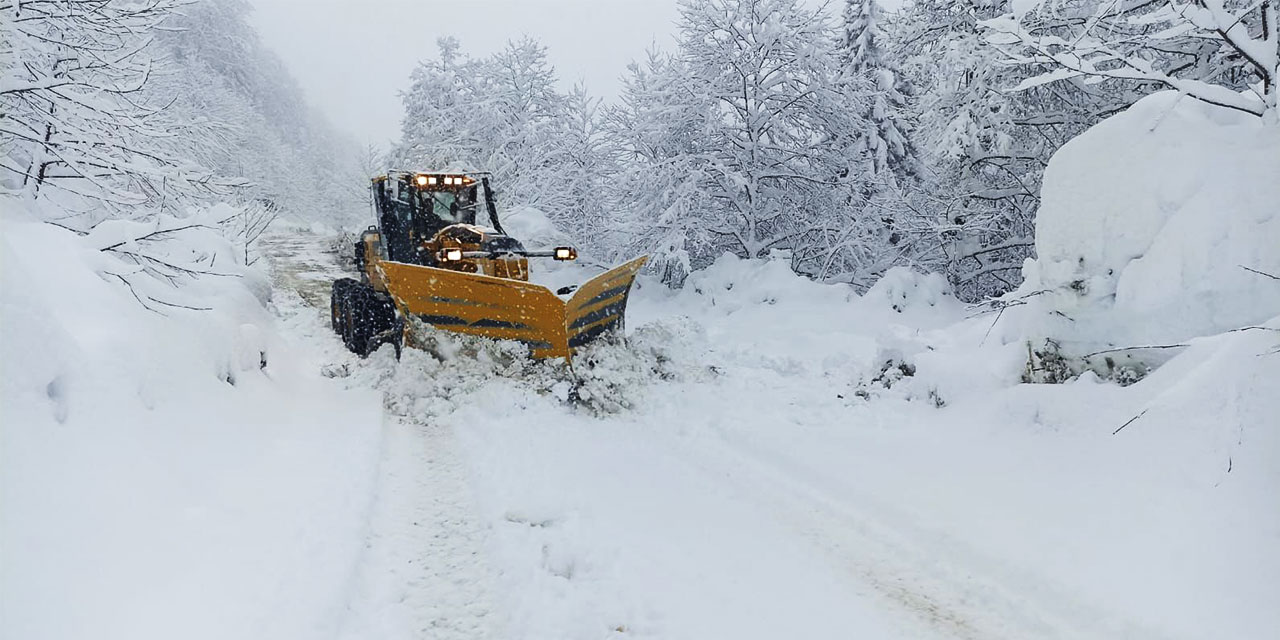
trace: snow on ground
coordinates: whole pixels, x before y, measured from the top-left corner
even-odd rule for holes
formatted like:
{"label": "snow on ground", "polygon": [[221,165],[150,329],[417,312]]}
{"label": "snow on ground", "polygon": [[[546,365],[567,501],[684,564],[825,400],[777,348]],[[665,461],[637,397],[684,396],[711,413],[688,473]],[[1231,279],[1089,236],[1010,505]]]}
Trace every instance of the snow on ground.
{"label": "snow on ground", "polygon": [[[397,360],[389,345],[363,361],[346,352],[327,326],[329,284],[345,272],[349,246],[323,231],[284,226],[261,240],[273,281],[270,301],[254,298],[254,269],[209,288],[214,310],[151,314],[98,274],[107,258],[84,240],[54,227],[7,215],[0,261],[4,400],[0,455],[0,636],[18,638],[709,638],[1203,639],[1272,637],[1280,625],[1280,421],[1280,309],[1274,291],[1218,264],[1205,277],[1236,293],[1222,314],[1186,316],[1159,368],[1126,387],[1088,372],[1056,385],[1021,384],[1031,347],[1062,315],[1081,314],[1091,325],[1080,341],[1156,335],[1150,311],[1217,303],[1191,276],[1199,239],[1228,258],[1268,264],[1277,256],[1261,243],[1276,221],[1243,197],[1226,232],[1201,238],[1174,231],[1205,222],[1195,193],[1218,188],[1207,182],[1122,225],[1113,207],[1098,225],[1133,226],[1114,247],[1094,247],[1054,221],[1029,275],[1055,292],[1019,291],[993,310],[964,308],[938,277],[895,268],[865,295],[796,277],[783,262],[722,258],[674,292],[642,276],[631,299],[626,343],[596,344],[565,364],[530,360],[519,346],[438,333]],[[1185,297],[1164,286],[1155,307],[1125,288],[1150,276],[1142,262],[1167,251],[1180,255]],[[536,263],[536,278],[554,287],[582,282],[605,268],[586,260],[576,264]],[[1240,126],[1156,101],[1134,110],[1185,126]],[[544,244],[559,239],[535,212],[514,221]],[[1063,185],[1092,164],[1068,162],[1051,171]],[[1129,136],[1103,127],[1088,136]],[[1083,297],[1071,283],[1092,277]],[[1118,337],[1097,332],[1117,322]]]}
{"label": "snow on ground", "polygon": [[[346,601],[341,607],[337,638],[409,638],[466,639],[487,637],[491,634],[490,573],[481,554],[487,533],[475,517],[464,468],[451,431],[411,413],[396,410],[394,394],[387,394],[387,376],[396,365],[390,350],[382,351],[366,363],[347,352],[328,326],[329,290],[334,279],[349,276],[350,247],[333,237],[296,229],[276,230],[262,240],[263,249],[273,264],[278,296],[292,302],[282,306],[281,329],[309,346],[313,368],[351,390],[377,390],[383,397],[384,409],[376,427],[382,429],[376,486],[371,487],[372,508],[365,514],[362,550],[357,569],[350,577]],[[329,473],[346,473],[337,467]]]}
{"label": "snow on ground", "polygon": [[[1259,329],[1206,338],[1138,384],[1123,388],[1088,375],[1067,385],[1017,385],[1026,354],[1018,334],[990,313],[971,319],[933,277],[897,271],[865,296],[795,278],[783,264],[725,258],[676,293],[644,280],[631,303],[629,344],[599,347],[577,359],[574,374],[555,364],[531,362],[510,346],[440,335],[434,353],[408,351],[397,364],[387,348],[367,361],[350,361],[347,376],[386,391],[390,412],[449,435],[442,452],[461,452],[472,513],[463,539],[483,545],[475,563],[455,570],[485,585],[482,609],[495,636],[520,638],[657,637],[843,637],[851,633],[888,638],[1153,638],[1262,637],[1279,623],[1274,607],[1280,521],[1268,506],[1280,481],[1275,457],[1277,401],[1265,393],[1280,377],[1274,333]],[[582,281],[597,269],[560,265],[548,277]]]}
{"label": "snow on ground", "polygon": [[[795,278],[783,264],[725,258],[677,293],[645,280],[632,300],[628,345],[603,345],[580,357],[574,374],[555,364],[530,361],[511,346],[440,335],[437,352],[407,351],[398,363],[388,347],[364,361],[345,352],[327,327],[327,287],[340,268],[331,237],[293,230],[265,239],[275,278],[272,362],[263,373],[241,372],[237,385],[199,383],[180,395],[167,382],[151,409],[112,405],[72,404],[62,425],[49,399],[5,391],[5,635],[20,637],[193,637],[582,638],[620,637],[1137,638],[1264,637],[1277,626],[1280,520],[1271,505],[1280,480],[1274,386],[1280,375],[1275,333],[1257,329],[1204,338],[1135,386],[1120,387],[1089,376],[1065,385],[1017,385],[1025,349],[992,313],[973,318],[932,277],[899,270],[865,296]],[[6,280],[6,327],[26,304]],[[561,265],[556,278],[584,280],[599,269]],[[29,416],[34,429],[14,427],[13,415]],[[63,283],[92,295],[99,283]],[[135,322],[137,311],[120,304],[112,309]]]}
{"label": "snow on ground", "polygon": [[[1052,166],[1046,230],[1029,285],[1054,288],[1049,297],[1022,290],[1000,312],[962,308],[938,277],[895,269],[865,295],[796,278],[784,263],[723,258],[674,293],[642,277],[629,307],[629,342],[580,353],[571,372],[556,364],[530,362],[508,347],[441,336],[433,353],[409,352],[396,364],[384,353],[354,366],[353,377],[387,390],[393,410],[449,432],[464,460],[492,578],[493,628],[501,638],[651,637],[1262,638],[1280,627],[1280,513],[1273,506],[1280,479],[1280,402],[1271,391],[1280,380],[1280,303],[1269,283],[1234,263],[1273,267],[1275,213],[1212,172],[1166,171],[1137,162],[1182,162],[1178,137],[1192,129],[1213,166],[1241,163],[1266,175],[1276,144],[1243,124],[1160,96],[1072,144],[1085,150]],[[1162,355],[1163,366],[1135,384],[1121,386],[1088,373],[1061,385],[1022,385],[1030,341],[1056,336],[1113,345],[1127,340],[1173,338],[1187,343]],[[552,286],[584,281],[598,266],[542,264],[536,278]],[[1091,162],[1115,139],[1141,156],[1108,164]],[[1046,334],[1064,314],[1089,321],[1087,331]],[[1082,186],[1107,171],[1121,177],[1092,192]],[[1085,304],[1063,305],[1078,291],[1085,276]],[[554,237],[532,216],[533,236]],[[1108,229],[1104,238],[1080,234],[1080,229]],[[1094,193],[1115,197],[1071,204]],[[1190,232],[1207,224],[1222,233]],[[1238,127],[1218,137],[1212,127]]]}
{"label": "snow on ground", "polygon": [[[1280,595],[1270,578],[1280,566],[1273,542],[1280,526],[1267,504],[1276,486],[1274,402],[1263,391],[1280,376],[1280,361],[1256,357],[1277,340],[1264,332],[1225,337],[1168,365],[1176,372],[1124,389],[1087,379],[1066,386],[1014,386],[1021,363],[1016,345],[987,350],[1014,356],[965,366],[992,380],[986,399],[968,396],[975,382],[941,377],[929,385],[908,378],[869,401],[858,398],[859,383],[878,375],[886,343],[981,341],[990,316],[966,323],[964,336],[930,335],[877,299],[855,300],[837,290],[806,300],[805,281],[774,287],[766,264],[730,265],[675,298],[639,295],[632,320],[647,318],[684,339],[670,348],[675,380],[642,382],[630,409],[603,419],[558,401],[552,384],[500,378],[477,389],[445,420],[466,444],[481,505],[495,532],[494,557],[503,568],[508,633],[514,637],[597,637],[613,628],[651,637],[840,636],[852,629],[876,637],[1067,638],[1262,637],[1280,621],[1266,603]],[[1110,433],[1143,408],[1149,412],[1125,434]],[[1220,422],[1223,397],[1231,399],[1235,420]],[[736,305],[788,295],[786,303]],[[895,314],[905,325],[884,325]]]}
{"label": "snow on ground", "polygon": [[[346,390],[321,376],[309,352],[273,326],[271,314],[245,285],[259,276],[250,270],[203,283],[210,312],[167,308],[165,315],[145,311],[122,286],[94,273],[128,268],[67,231],[35,221],[7,207],[0,258],[3,372],[0,436],[0,636],[7,638],[312,638],[332,635],[342,622],[350,575],[357,570],[376,478],[381,435],[378,395],[372,389]],[[232,251],[217,262],[230,269]]]}

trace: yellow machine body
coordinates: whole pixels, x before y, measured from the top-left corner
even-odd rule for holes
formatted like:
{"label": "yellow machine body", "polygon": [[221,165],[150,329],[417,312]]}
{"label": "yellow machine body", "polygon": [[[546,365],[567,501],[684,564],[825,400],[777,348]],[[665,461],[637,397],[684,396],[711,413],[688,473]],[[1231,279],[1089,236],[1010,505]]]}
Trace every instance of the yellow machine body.
{"label": "yellow machine body", "polygon": [[[640,257],[594,277],[582,286],[566,301],[545,287],[525,281],[466,271],[382,261],[376,265],[389,293],[403,315],[416,318],[436,328],[494,339],[519,341],[527,345],[534,357],[571,357],[574,350],[607,331],[621,330],[629,291],[635,277],[648,258]],[[406,344],[412,346],[412,336],[406,335]]]}
{"label": "yellow machine body", "polygon": [[[379,224],[364,231],[355,247],[354,261],[361,278],[335,280],[331,305],[334,329],[352,351],[364,356],[385,342],[419,347],[412,330],[419,322],[450,331],[493,339],[518,341],[528,346],[533,357],[572,357],[573,351],[605,333],[621,332],[630,288],[648,257],[639,257],[592,278],[565,299],[543,286],[529,282],[530,257],[572,261],[577,255],[572,246],[530,251],[502,230],[487,177],[437,172],[397,172],[372,179],[372,195]],[[483,203],[487,209],[491,226],[476,225],[476,213]]]}

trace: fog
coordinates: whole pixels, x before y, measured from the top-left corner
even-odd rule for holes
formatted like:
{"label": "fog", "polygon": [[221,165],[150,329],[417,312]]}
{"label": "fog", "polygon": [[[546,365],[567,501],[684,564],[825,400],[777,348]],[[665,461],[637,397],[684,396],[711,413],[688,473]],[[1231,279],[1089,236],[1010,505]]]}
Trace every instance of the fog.
{"label": "fog", "polygon": [[363,143],[385,144],[398,136],[402,110],[398,93],[408,87],[410,73],[419,60],[435,56],[438,37],[457,36],[465,52],[475,55],[493,53],[508,41],[528,34],[549,47],[549,56],[565,88],[582,81],[592,93],[609,99],[617,94],[625,67],[654,43],[666,48],[671,42],[678,14],[676,0],[472,0],[464,2],[385,0],[376,3],[351,0],[252,0],[255,9],[253,19],[265,43],[280,55],[311,101],[335,126]]}

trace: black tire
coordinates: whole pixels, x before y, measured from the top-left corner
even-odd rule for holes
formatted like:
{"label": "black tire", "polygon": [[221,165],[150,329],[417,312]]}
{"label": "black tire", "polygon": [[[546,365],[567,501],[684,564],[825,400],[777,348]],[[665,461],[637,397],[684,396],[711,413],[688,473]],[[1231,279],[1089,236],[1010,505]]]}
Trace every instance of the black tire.
{"label": "black tire", "polygon": [[331,300],[331,323],[336,333],[340,335],[347,349],[364,358],[390,337],[399,352],[398,333],[392,330],[400,326],[395,306],[388,295],[377,292],[368,285],[353,279],[341,279],[334,282]]}
{"label": "black tire", "polygon": [[343,319],[346,314],[346,309],[350,292],[353,286],[358,286],[358,282],[348,277],[334,281],[331,290],[331,328],[339,335],[345,336],[345,328],[343,324]]}
{"label": "black tire", "polygon": [[331,328],[337,335],[343,335],[342,322],[345,311],[345,301],[342,294],[335,290],[331,295]]}
{"label": "black tire", "polygon": [[349,349],[354,353],[362,357],[367,356],[369,351],[369,339],[374,331],[369,321],[368,304],[368,293],[363,285],[352,288],[348,296],[348,308],[349,328],[346,342]]}
{"label": "black tire", "polygon": [[350,351],[354,351],[352,339],[353,330],[358,320],[355,316],[352,302],[348,296],[343,305],[342,322],[340,336],[345,347]]}

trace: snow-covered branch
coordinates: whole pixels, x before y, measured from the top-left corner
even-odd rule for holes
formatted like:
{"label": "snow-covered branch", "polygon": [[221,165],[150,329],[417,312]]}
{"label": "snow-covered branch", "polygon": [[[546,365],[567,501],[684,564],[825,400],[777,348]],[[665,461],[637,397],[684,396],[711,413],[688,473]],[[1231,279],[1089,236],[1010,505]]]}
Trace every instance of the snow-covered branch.
{"label": "snow-covered branch", "polygon": [[[1064,6],[1043,4],[1021,15],[1010,13],[981,23],[989,31],[989,41],[1002,49],[1009,64],[1044,70],[1018,84],[1016,91],[1077,78],[1108,79],[1159,84],[1208,103],[1259,116],[1277,113],[1277,78],[1280,74],[1280,49],[1275,2],[1246,0],[1168,0],[1163,2],[1111,3],[1071,2]],[[1065,11],[1085,20],[1065,22],[1059,19]]]}

